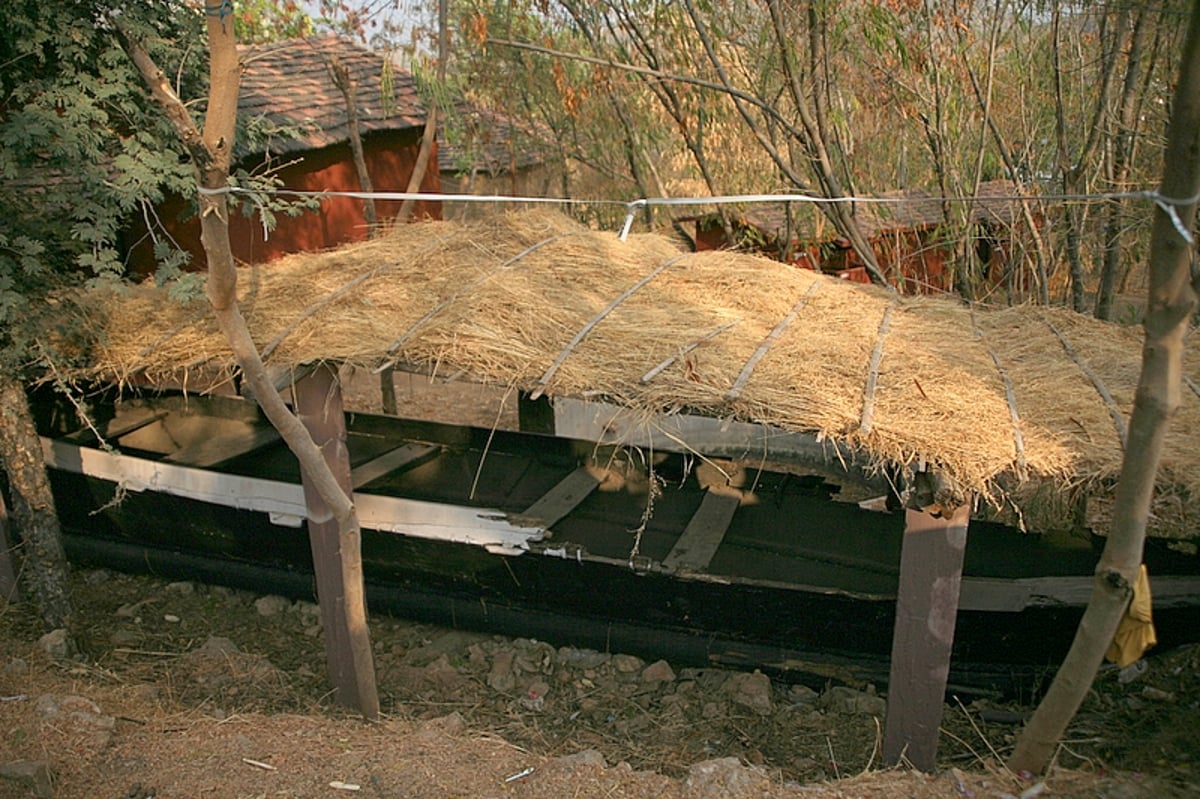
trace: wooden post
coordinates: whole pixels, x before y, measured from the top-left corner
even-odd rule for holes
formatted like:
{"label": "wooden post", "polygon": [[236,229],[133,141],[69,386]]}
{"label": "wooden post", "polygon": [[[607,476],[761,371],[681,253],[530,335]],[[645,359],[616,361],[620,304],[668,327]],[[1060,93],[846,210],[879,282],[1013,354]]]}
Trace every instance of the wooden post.
{"label": "wooden post", "polygon": [[[305,475],[302,475],[308,528],[325,642],[328,668],[337,703],[360,710],[371,719],[378,714],[378,698],[374,688],[374,664],[369,645],[363,646],[367,621],[364,603],[347,601],[352,592],[361,595],[361,541],[357,529],[352,541],[342,541],[337,520]],[[328,365],[323,364],[295,382],[296,414],[320,449],[343,490],[352,495],[351,472],[341,391],[335,373]],[[358,571],[358,584],[349,584],[345,575]],[[354,608],[363,609],[361,616]]]}
{"label": "wooden post", "polygon": [[884,760],[892,765],[903,759],[925,772],[934,770],[955,628],[971,504],[969,500],[948,516],[935,516],[923,510],[907,509],[901,557],[900,576],[892,651],[883,750]]}
{"label": "wooden post", "polygon": [[518,427],[523,432],[551,434],[556,433],[554,410],[552,403],[549,397],[543,395],[533,400],[527,392],[521,391],[518,395]]}

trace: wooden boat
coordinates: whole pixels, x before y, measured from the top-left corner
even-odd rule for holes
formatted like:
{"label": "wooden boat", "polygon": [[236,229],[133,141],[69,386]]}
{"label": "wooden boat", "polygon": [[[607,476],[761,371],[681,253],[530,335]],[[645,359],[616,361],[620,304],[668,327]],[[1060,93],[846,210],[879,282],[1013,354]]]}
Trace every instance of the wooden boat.
{"label": "wooden boat", "polygon": [[[824,460],[814,439],[765,428],[679,414],[659,421],[645,440],[632,441],[619,408],[563,399],[554,403],[554,434],[482,429],[358,413],[347,414],[347,440],[371,606],[435,621],[600,648],[621,648],[696,661],[759,666],[802,677],[885,680],[892,638],[904,519],[881,504],[857,499],[887,492],[887,483],[864,484],[814,467]],[[305,504],[296,461],[252,402],[239,398],[165,393],[133,395],[98,405],[96,427],[81,427],[39,402],[44,448],[71,558],[312,596],[311,556],[304,528]],[[999,524],[973,521],[968,537],[950,685],[974,691],[1027,686],[1065,653],[1090,590],[1098,549],[1092,537],[1078,533],[1028,534]],[[1200,559],[1153,540],[1147,548],[1161,646],[1193,641],[1200,626]]]}

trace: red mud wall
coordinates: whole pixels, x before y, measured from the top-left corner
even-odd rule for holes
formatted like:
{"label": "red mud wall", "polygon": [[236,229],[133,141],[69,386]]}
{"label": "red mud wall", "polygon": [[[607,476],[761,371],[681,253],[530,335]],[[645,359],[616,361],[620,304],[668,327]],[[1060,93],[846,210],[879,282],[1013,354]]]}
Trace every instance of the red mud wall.
{"label": "red mud wall", "polygon": [[[244,263],[262,263],[288,253],[320,250],[367,238],[367,226],[362,200],[334,197],[321,200],[320,208],[292,217],[276,212],[276,227],[265,236],[257,210],[249,218],[236,210],[231,216],[230,236],[234,257]],[[308,191],[360,191],[360,185],[348,142],[294,156],[298,160],[278,171],[284,188]],[[378,133],[364,140],[364,155],[375,191],[405,191],[419,151],[420,129]],[[206,266],[199,238],[199,224],[190,201],[172,197],[156,209],[158,217],[177,245],[192,254],[191,269],[202,270]],[[130,225],[128,263],[131,274],[145,276],[155,268],[152,246],[143,220],[139,218]],[[439,194],[441,187],[435,151],[419,191]],[[418,202],[415,208],[415,219],[441,219],[441,202]],[[381,224],[388,224],[400,209],[400,201],[376,201],[376,212]]]}

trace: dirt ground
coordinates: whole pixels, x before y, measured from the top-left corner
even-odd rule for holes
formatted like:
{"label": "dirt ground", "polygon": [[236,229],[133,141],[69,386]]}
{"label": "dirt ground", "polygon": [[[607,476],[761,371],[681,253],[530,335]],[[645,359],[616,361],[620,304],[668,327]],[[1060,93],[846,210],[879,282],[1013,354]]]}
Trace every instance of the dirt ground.
{"label": "dirt ground", "polygon": [[1148,797],[1197,795],[1200,716],[1200,646],[1149,658],[1147,672],[1127,685],[1105,672],[1062,745],[1055,770],[1045,780],[1007,773],[999,764],[1013,743],[1016,725],[984,720],[997,710],[1020,713],[1028,707],[981,703],[947,706],[937,774],[878,769],[881,702],[866,687],[830,686],[823,692],[769,681],[762,675],[644,663],[634,656],[560,648],[545,642],[487,636],[383,617],[372,619],[372,635],[384,716],[372,725],[333,705],[328,692],[316,606],[214,587],[92,570],[74,575],[73,592],[80,615],[79,653],[56,659],[47,654],[27,607],[0,605],[0,775],[0,797],[334,797],[354,793],[382,798],[721,797]]}
{"label": "dirt ground", "polygon": [[[825,685],[821,690],[769,681],[764,675],[645,662],[631,655],[558,647],[554,643],[477,634],[386,617],[374,617],[370,625],[384,718],[371,725],[335,705],[329,695],[319,617],[313,604],[210,586],[83,569],[73,575],[78,651],[55,653],[26,606],[0,604],[0,799],[35,797],[146,799],[150,797],[334,797],[360,795],[384,799],[558,799],[562,797],[688,798],[809,797],[1179,797],[1200,795],[1200,646],[1155,654],[1137,679],[1122,681],[1115,669],[1103,672],[1059,750],[1055,766],[1046,778],[1008,773],[1002,766],[1028,705],[979,702],[947,705],[936,774],[879,768],[883,700],[871,685]],[[424,378],[398,379],[399,401],[431,418],[471,406],[482,424],[515,424],[515,399],[467,385],[431,393]],[[369,380],[351,380],[351,406],[368,407],[374,401]]]}

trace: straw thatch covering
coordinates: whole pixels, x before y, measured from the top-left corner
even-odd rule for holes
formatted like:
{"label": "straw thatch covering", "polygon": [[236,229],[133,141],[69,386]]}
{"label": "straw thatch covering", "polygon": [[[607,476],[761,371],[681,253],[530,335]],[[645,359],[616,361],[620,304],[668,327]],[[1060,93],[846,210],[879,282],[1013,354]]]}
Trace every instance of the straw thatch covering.
{"label": "straw thatch covering", "polygon": [[[646,412],[680,408],[818,434],[824,441],[865,454],[873,465],[929,463],[957,483],[1043,527],[1066,519],[1071,498],[1082,490],[1103,497],[1120,467],[1124,421],[1129,413],[1140,366],[1141,332],[1042,306],[975,311],[953,301],[895,296],[756,257],[722,252],[682,253],[666,238],[640,234],[623,243],[615,235],[590,231],[561,216],[542,212],[502,216],[468,225],[440,222],[400,227],[387,237],[324,253],[292,256],[243,273],[240,286],[248,322],[269,365],[287,367],[326,359],[372,368],[389,361],[553,395],[596,396]],[[231,354],[202,300],[181,306],[160,290],[145,288],[96,298],[102,310],[91,376],[123,384],[136,376],[196,384],[198,374],[233,373]],[[1156,531],[1192,535],[1200,496],[1200,453],[1191,432],[1200,428],[1200,396],[1187,384],[1163,463]],[[681,356],[648,381],[642,376],[674,356]]]}

